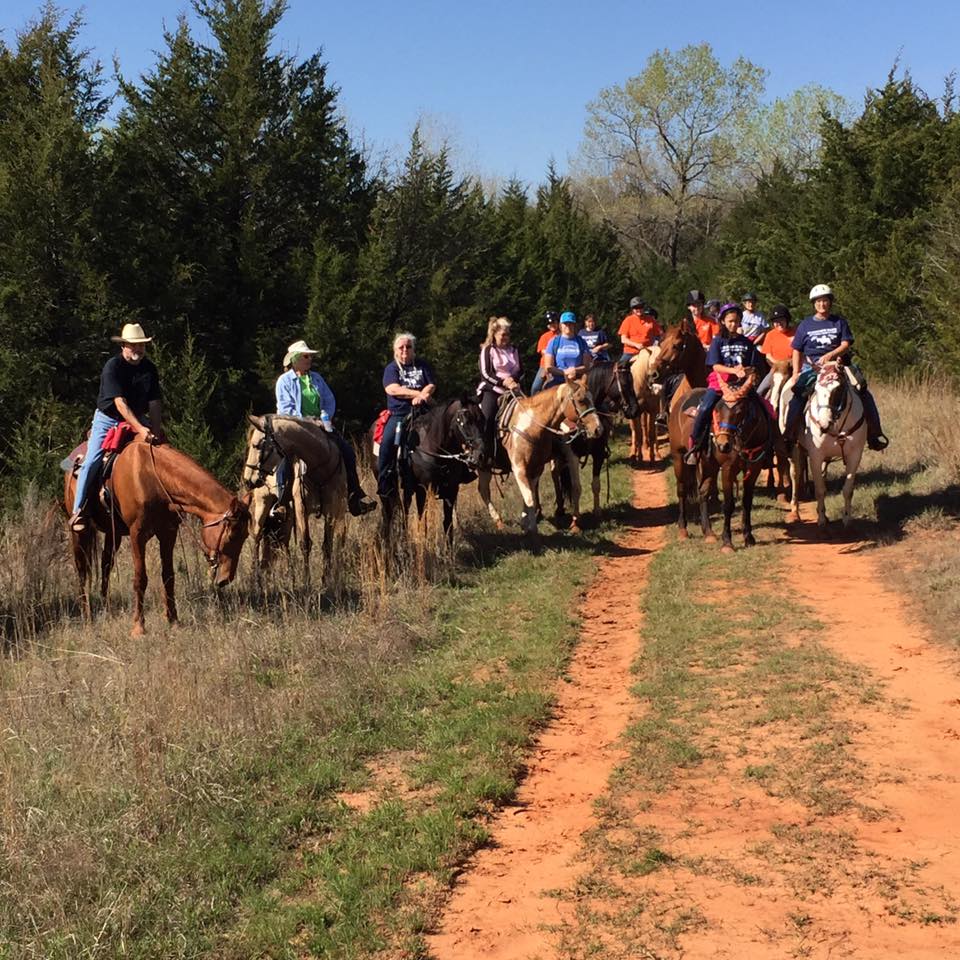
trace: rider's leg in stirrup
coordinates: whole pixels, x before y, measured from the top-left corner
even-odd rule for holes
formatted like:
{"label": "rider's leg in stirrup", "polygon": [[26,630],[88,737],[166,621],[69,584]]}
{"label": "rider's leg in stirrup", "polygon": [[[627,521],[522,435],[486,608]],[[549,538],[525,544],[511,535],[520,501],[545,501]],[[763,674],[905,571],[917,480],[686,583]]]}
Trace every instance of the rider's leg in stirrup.
{"label": "rider's leg in stirrup", "polygon": [[709,423],[713,410],[721,396],[720,392],[708,387],[700,403],[691,436],[690,447],[684,459],[688,465],[696,465],[699,455],[705,447]]}

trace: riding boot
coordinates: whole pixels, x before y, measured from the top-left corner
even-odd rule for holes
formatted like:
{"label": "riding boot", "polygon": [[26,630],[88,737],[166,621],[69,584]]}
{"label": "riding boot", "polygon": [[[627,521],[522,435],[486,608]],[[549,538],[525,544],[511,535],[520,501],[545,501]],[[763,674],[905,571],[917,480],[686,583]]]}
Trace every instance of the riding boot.
{"label": "riding boot", "polygon": [[292,483],[289,475],[291,466],[285,457],[278,466],[276,471],[277,489],[277,499],[271,508],[268,517],[273,529],[280,528],[286,521],[288,516],[290,503],[292,499]]}
{"label": "riding boot", "polygon": [[880,421],[879,412],[873,397],[868,389],[863,389],[861,393],[867,429],[867,445],[871,450],[880,451],[886,449],[889,444],[889,440],[883,433]]}
{"label": "riding boot", "polygon": [[783,437],[788,450],[797,442],[806,401],[806,397],[798,392],[794,392],[789,403]]}

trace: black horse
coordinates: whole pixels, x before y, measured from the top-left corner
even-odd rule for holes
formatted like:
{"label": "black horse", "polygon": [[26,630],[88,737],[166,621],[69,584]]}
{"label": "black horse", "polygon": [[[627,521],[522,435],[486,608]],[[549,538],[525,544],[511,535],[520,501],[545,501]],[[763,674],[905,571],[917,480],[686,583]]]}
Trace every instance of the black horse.
{"label": "black horse", "polygon": [[[596,409],[600,413],[603,430],[600,435],[592,440],[580,435],[572,441],[571,450],[581,460],[589,456],[592,460],[592,488],[594,504],[593,509],[595,518],[600,516],[600,476],[603,465],[609,455],[609,440],[612,433],[614,416],[621,414],[629,420],[639,417],[639,406],[634,387],[631,370],[628,364],[595,362],[587,375],[587,388],[594,400]],[[558,517],[564,513],[564,502],[569,486],[566,459],[558,455],[553,461],[552,472],[556,495]]]}
{"label": "black horse", "polygon": [[[412,501],[416,499],[418,517],[423,517],[428,489],[443,501],[443,529],[448,538],[452,538],[452,520],[460,486],[476,479],[476,470],[485,460],[487,453],[484,437],[484,417],[476,396],[466,395],[413,413],[406,427],[406,436],[399,453],[403,508],[405,513],[409,511]],[[384,531],[390,530],[396,499],[384,501]]]}

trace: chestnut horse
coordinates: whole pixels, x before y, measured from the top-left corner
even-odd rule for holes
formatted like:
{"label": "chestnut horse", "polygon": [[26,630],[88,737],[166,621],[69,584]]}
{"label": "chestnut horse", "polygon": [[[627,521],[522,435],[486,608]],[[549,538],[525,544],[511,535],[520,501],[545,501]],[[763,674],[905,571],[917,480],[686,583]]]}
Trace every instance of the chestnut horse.
{"label": "chestnut horse", "polygon": [[[248,531],[249,497],[240,500],[190,457],[167,444],[156,446],[137,439],[129,443],[117,456],[107,487],[115,509],[112,518],[93,492],[90,498],[90,522],[82,532],[70,530],[74,562],[80,582],[83,613],[90,617],[89,584],[98,530],[105,535],[101,559],[101,596],[105,601],[114,557],[124,535],[130,537],[133,566],[134,603],[132,637],[144,634],[143,598],[147,584],[145,550],[147,542],[155,536],[159,543],[166,618],[171,624],[177,621],[174,587],[173,552],[182,515],[190,514],[201,520],[200,541],[218,589],[231,582],[236,575],[239,556]],[[71,470],[65,475],[64,498],[67,505],[73,503],[76,479]]]}
{"label": "chestnut horse", "polygon": [[[536,535],[539,509],[539,480],[545,467],[553,456],[554,437],[568,435],[569,440],[581,429],[588,439],[597,438],[602,428],[592,397],[583,382],[569,380],[556,387],[542,390],[536,396],[520,398],[503,406],[497,426],[501,439],[497,468],[512,471],[524,503],[521,524],[526,533]],[[570,531],[579,532],[579,511],[581,490],[578,461],[567,443],[562,449],[570,470],[572,510]],[[480,470],[477,489],[498,529],[504,528],[502,518],[491,502],[490,489],[491,470]],[[559,428],[571,424],[568,433]]]}
{"label": "chestnut horse", "polygon": [[[684,463],[694,419],[684,413],[688,398],[693,390],[706,387],[705,352],[690,321],[685,318],[678,326],[668,329],[661,343],[659,355],[653,361],[650,374],[653,379],[662,381],[666,375],[683,375],[671,399],[668,417],[670,451],[675,475],[678,504],[678,537],[687,539],[687,499],[695,497],[698,489],[696,469]],[[715,539],[711,533],[707,539]]]}

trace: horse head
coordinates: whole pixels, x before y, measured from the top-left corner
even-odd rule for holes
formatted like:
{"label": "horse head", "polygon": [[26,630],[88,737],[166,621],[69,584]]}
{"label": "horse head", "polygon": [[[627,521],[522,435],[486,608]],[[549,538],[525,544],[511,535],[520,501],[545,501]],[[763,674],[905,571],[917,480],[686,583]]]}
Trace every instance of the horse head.
{"label": "horse head", "polygon": [[737,396],[725,395],[716,405],[713,412],[713,431],[714,445],[718,454],[727,455],[735,452],[743,443],[743,429],[747,422],[750,405],[746,400],[745,396]]}
{"label": "horse head", "polygon": [[564,409],[564,416],[566,420],[576,423],[578,429],[582,430],[588,439],[594,439],[602,433],[602,425],[590,392],[582,381],[567,381],[556,388],[558,402]]}
{"label": "horse head", "polygon": [[820,366],[817,376],[810,405],[810,415],[822,431],[827,432],[841,416],[846,408],[848,400],[848,381],[840,365],[831,361]]}
{"label": "horse head", "polygon": [[653,360],[650,367],[649,378],[652,382],[658,381],[662,375],[673,375],[678,373],[689,374],[699,371],[704,367],[705,359],[703,348],[689,320],[685,318],[678,326],[668,329],[660,345],[659,353]]}
{"label": "horse head", "polygon": [[234,498],[227,511],[220,517],[204,523],[201,529],[201,537],[205,555],[210,566],[214,585],[219,589],[230,583],[236,576],[240,554],[249,530],[249,507],[253,492],[248,492],[241,498]]}
{"label": "horse head", "polygon": [[277,467],[284,455],[272,428],[270,415],[260,416],[248,415],[247,419],[251,426],[247,441],[247,452],[242,473],[242,481],[245,488],[251,490],[263,485],[266,479]]}
{"label": "horse head", "polygon": [[488,459],[484,434],[484,416],[479,402],[474,395],[465,393],[461,398],[450,405],[453,415],[451,426],[459,441],[464,458],[468,466],[475,470]]}
{"label": "horse head", "polygon": [[632,372],[629,364],[594,363],[589,372],[587,382],[589,391],[596,401],[597,407],[610,413],[621,412],[626,418],[631,420],[639,416],[639,406],[634,386]]}

